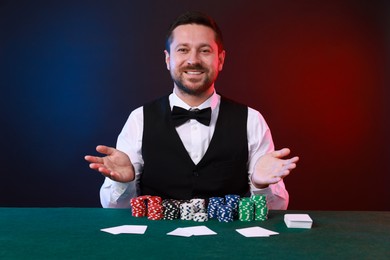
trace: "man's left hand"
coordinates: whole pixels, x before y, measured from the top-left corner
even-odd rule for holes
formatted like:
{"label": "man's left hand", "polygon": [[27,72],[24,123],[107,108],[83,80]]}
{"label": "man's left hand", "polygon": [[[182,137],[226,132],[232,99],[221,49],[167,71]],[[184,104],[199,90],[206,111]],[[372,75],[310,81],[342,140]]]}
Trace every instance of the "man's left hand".
{"label": "man's left hand", "polygon": [[297,156],[289,159],[282,159],[290,154],[290,149],[286,148],[271,152],[260,157],[256,163],[254,172],[252,175],[252,182],[256,188],[267,188],[270,184],[274,184],[278,182],[288,175],[295,168],[297,163],[299,159]]}

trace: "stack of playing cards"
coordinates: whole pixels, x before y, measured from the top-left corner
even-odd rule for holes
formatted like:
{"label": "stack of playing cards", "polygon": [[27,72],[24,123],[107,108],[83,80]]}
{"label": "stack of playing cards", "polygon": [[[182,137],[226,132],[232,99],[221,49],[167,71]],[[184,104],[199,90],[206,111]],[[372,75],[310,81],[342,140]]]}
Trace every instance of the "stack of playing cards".
{"label": "stack of playing cards", "polygon": [[308,214],[285,214],[284,219],[285,222],[288,228],[305,228],[310,229],[312,226],[313,221],[312,220]]}

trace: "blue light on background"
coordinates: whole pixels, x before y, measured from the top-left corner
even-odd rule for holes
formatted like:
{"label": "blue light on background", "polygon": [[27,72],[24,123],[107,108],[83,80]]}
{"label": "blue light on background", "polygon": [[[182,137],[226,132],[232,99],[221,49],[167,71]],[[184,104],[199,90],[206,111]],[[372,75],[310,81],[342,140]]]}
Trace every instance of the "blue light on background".
{"label": "blue light on background", "polygon": [[[72,10],[72,5],[45,4],[42,8],[38,4],[30,3],[31,6],[13,6],[14,15],[8,14],[8,26],[2,37],[2,60],[4,76],[2,80],[3,98],[7,99],[2,103],[6,123],[4,133],[8,150],[5,160],[6,172],[13,173],[22,172],[19,196],[29,196],[39,201],[49,200],[52,195],[67,191],[66,201],[77,200],[77,181],[90,181],[92,187],[103,180],[97,175],[74,174],[74,168],[89,170],[83,159],[84,154],[93,152],[94,147],[99,141],[113,145],[124,118],[115,118],[116,108],[112,104],[112,90],[116,87],[108,85],[112,77],[117,77],[115,68],[119,66],[118,32],[107,16],[114,15],[108,11],[102,12],[102,7],[98,5],[90,6],[78,6]],[[108,132],[111,139],[104,138],[101,133]],[[94,204],[97,205],[98,198],[96,189]],[[85,188],[79,187],[80,193]],[[95,133],[92,129],[99,129]],[[17,164],[10,165],[10,161]],[[32,185],[27,185],[30,180]],[[4,181],[1,185],[7,185]],[[76,189],[71,192],[72,187]]]}

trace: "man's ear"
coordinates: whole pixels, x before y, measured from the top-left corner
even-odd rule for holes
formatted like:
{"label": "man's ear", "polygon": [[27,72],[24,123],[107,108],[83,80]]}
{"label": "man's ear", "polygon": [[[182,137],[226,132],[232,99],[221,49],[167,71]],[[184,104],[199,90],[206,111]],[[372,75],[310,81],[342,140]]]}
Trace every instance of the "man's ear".
{"label": "man's ear", "polygon": [[168,51],[166,50],[164,50],[165,58],[165,62],[168,70],[170,70],[170,64],[169,66],[170,62],[170,55]]}
{"label": "man's ear", "polygon": [[224,62],[225,60],[225,56],[226,54],[224,49],[223,51],[222,51],[218,54],[219,68],[218,66],[220,72],[221,70],[222,72]]}

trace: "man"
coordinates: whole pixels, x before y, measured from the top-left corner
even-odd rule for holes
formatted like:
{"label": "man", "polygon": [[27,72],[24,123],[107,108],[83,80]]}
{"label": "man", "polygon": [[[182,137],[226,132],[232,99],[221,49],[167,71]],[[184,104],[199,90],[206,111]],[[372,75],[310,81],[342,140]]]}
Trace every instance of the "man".
{"label": "man", "polygon": [[173,93],[148,104],[133,111],[118,138],[117,149],[101,145],[96,148],[105,157],[85,156],[91,168],[98,171],[106,177],[100,193],[103,207],[129,207],[130,198],[141,194],[156,195],[166,198],[189,199],[196,197],[204,197],[223,196],[227,194],[238,194],[242,196],[262,193],[267,195],[269,209],[287,209],[289,197],[282,180],[295,168],[298,157],[283,159],[291,152],[287,148],[275,151],[270,131],[262,116],[255,110],[229,100],[216,93],[214,86],[218,73],[222,70],[225,58],[221,33],[215,21],[200,12],[188,12],[178,17],[171,26],[167,34],[165,54],[165,61],[174,83]]}

